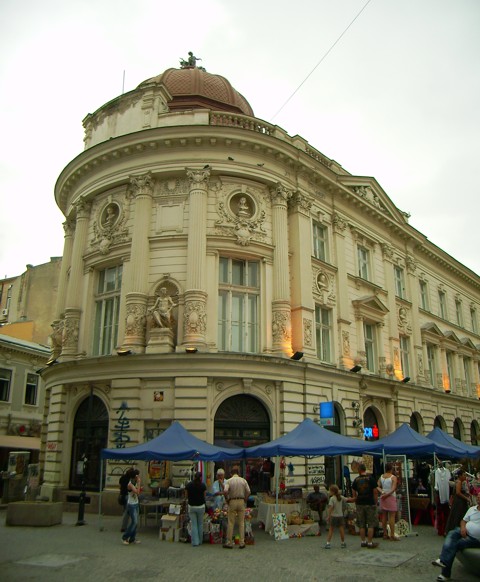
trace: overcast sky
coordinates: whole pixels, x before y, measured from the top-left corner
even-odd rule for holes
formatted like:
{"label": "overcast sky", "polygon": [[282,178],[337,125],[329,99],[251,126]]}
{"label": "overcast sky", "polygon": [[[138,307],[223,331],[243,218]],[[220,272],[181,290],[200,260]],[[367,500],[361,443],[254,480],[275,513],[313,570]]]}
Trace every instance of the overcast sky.
{"label": "overcast sky", "polygon": [[[191,49],[208,72],[225,76],[248,100],[258,118],[278,124],[291,135],[299,135],[354,175],[374,176],[398,208],[411,214],[410,223],[433,242],[475,272],[480,274],[478,182],[475,178],[480,150],[480,0],[280,0],[186,0],[176,4],[162,0],[0,0],[0,277],[22,274],[28,264],[39,265],[63,253],[63,216],[56,206],[53,195],[55,182],[63,167],[83,150],[83,118],[122,92],[123,75],[125,70],[125,92],[170,67],[178,67]],[[320,61],[361,11],[357,19],[317,67]],[[284,104],[311,72],[307,80],[277,115]]]}

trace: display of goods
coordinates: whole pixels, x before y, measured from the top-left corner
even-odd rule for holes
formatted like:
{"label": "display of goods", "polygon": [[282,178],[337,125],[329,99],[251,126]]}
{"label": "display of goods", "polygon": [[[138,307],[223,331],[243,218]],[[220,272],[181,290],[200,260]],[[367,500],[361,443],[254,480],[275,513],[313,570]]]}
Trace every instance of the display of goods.
{"label": "display of goods", "polygon": [[294,511],[289,515],[288,520],[288,524],[291,525],[302,525],[303,523],[303,519],[301,515],[300,515],[298,511]]}

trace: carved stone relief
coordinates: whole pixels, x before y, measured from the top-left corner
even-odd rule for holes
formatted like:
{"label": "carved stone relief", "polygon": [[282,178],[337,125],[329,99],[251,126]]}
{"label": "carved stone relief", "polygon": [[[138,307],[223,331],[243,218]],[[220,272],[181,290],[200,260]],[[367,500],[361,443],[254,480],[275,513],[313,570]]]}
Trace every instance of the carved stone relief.
{"label": "carved stone relief", "polygon": [[217,213],[219,217],[215,222],[216,232],[223,235],[232,236],[236,238],[236,244],[243,246],[247,246],[253,241],[263,241],[266,235],[266,231],[264,225],[266,218],[266,214],[261,196],[259,190],[254,188],[227,184],[217,190]]}
{"label": "carved stone relief", "polygon": [[408,309],[403,306],[399,306],[397,314],[397,320],[399,331],[404,334],[409,335],[412,333],[412,329],[411,325],[409,321],[409,314]]}
{"label": "carved stone relief", "polygon": [[274,343],[278,343],[289,342],[291,338],[290,321],[290,317],[288,312],[284,311],[275,311],[273,314],[272,329],[273,339]]}
{"label": "carved stone relief", "polygon": [[184,329],[185,335],[190,334],[204,334],[206,330],[206,314],[204,302],[198,301],[189,301],[185,303],[184,318]]}
{"label": "carved stone relief", "polygon": [[304,342],[306,346],[312,346],[312,327],[313,327],[311,319],[307,318],[303,318],[304,338]]}
{"label": "carved stone relief", "polygon": [[342,331],[342,337],[343,355],[346,356],[350,356],[350,349],[349,332],[347,331]]}
{"label": "carved stone relief", "polygon": [[94,212],[93,235],[90,245],[101,253],[105,255],[109,253],[113,245],[127,241],[129,237],[129,232],[126,226],[130,209],[130,201],[131,197],[128,193],[122,196],[110,194],[101,204],[97,204]]}

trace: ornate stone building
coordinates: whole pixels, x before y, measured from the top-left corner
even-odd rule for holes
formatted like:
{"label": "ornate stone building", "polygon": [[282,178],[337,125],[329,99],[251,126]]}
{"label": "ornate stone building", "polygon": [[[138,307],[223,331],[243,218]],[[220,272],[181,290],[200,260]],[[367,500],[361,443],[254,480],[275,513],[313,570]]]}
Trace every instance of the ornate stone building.
{"label": "ornate stone building", "polygon": [[[53,345],[55,362],[45,372],[48,419],[43,431],[44,495],[80,487],[78,468],[83,453],[88,456],[87,487],[99,487],[99,448],[132,445],[152,437],[176,419],[201,439],[251,446],[288,432],[306,417],[316,418],[320,402],[334,401],[337,430],[349,436],[363,436],[363,429],[377,425],[381,437],[407,421],[423,434],[437,425],[469,443],[479,441],[479,277],[436,246],[408,223],[408,216],[397,208],[373,177],[354,176],[299,137],[255,117],[247,100],[224,78],[184,62],[182,69],[170,69],[107,103],[84,119],[85,148],[60,174],[54,193],[65,218],[65,244],[59,284]],[[298,483],[306,483],[306,461],[298,460],[294,474]],[[326,462],[332,480],[340,475],[342,463]],[[118,483],[108,468],[106,485]]]}

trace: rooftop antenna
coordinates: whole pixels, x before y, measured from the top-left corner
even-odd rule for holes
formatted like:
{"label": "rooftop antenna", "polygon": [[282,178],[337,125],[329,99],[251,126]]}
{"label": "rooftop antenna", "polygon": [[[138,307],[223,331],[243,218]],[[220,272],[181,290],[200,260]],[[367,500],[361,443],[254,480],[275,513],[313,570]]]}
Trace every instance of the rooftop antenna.
{"label": "rooftop antenna", "polygon": [[122,89],[122,95],[124,94],[125,80],[125,70],[123,70],[123,74]]}

